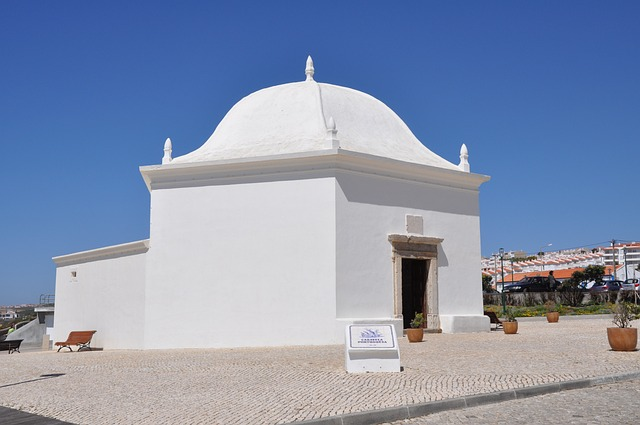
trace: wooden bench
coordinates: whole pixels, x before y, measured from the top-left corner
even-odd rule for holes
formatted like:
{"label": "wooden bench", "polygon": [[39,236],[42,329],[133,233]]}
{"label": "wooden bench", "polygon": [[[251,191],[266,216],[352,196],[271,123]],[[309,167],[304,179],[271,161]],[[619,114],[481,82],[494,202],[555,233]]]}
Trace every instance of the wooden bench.
{"label": "wooden bench", "polygon": [[502,322],[497,316],[495,312],[488,311],[484,311],[484,315],[488,316],[490,319],[490,323],[491,325],[495,325],[496,326],[490,329],[495,330],[502,329],[503,326]]}
{"label": "wooden bench", "polygon": [[21,339],[18,339],[14,340],[7,340],[0,342],[0,351],[8,351],[8,355],[14,352],[16,352],[20,353],[19,349],[20,345],[23,340]]}
{"label": "wooden bench", "polygon": [[71,347],[73,345],[79,346],[77,351],[80,351],[84,348],[91,350],[90,344],[93,336],[97,331],[95,329],[90,331],[72,331],[70,332],[66,341],[55,342],[55,346],[59,346],[58,352],[63,348],[67,348],[71,351],[73,351]]}

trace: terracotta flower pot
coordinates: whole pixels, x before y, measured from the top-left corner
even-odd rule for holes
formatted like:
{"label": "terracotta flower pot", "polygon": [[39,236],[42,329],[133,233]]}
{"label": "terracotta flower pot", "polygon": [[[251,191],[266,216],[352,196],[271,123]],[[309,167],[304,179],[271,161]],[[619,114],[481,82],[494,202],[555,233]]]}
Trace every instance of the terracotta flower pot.
{"label": "terracotta flower pot", "polygon": [[549,323],[553,323],[558,322],[559,318],[559,312],[547,312],[546,314],[547,320]]}
{"label": "terracotta flower pot", "polygon": [[516,321],[508,322],[510,321],[503,321],[503,329],[505,334],[516,334],[518,329],[518,322]]}
{"label": "terracotta flower pot", "polygon": [[422,328],[411,328],[405,330],[407,338],[408,338],[409,342],[421,342],[423,341],[424,333],[424,329]]}
{"label": "terracotta flower pot", "polygon": [[607,329],[607,333],[609,344],[613,351],[632,351],[636,349],[637,343],[637,328],[627,328],[611,327]]}

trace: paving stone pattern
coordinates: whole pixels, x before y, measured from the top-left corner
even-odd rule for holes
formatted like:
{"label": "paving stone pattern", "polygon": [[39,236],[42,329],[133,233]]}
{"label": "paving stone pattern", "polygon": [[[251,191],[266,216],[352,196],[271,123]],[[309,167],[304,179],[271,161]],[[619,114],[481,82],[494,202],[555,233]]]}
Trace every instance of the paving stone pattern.
{"label": "paving stone pattern", "polygon": [[[344,369],[344,346],[229,349],[140,350],[113,350],[86,352],[26,352],[0,356],[0,405],[78,424],[282,424],[472,395],[592,377],[615,375],[640,371],[640,352],[611,352],[606,339],[606,327],[611,326],[611,317],[593,317],[576,320],[561,317],[560,322],[553,324],[540,320],[520,320],[519,334],[509,335],[499,332],[464,334],[427,334],[423,343],[409,344],[404,337],[400,339],[402,373],[347,374]],[[542,397],[557,397],[565,392]],[[450,412],[458,416],[463,411]]]}

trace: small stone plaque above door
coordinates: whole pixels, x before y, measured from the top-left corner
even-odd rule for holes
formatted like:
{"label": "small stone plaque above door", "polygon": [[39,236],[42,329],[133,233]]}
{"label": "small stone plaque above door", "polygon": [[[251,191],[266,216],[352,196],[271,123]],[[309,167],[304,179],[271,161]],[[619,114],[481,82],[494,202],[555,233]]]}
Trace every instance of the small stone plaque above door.
{"label": "small stone plaque above door", "polygon": [[423,221],[423,217],[415,215],[406,215],[406,229],[407,233],[412,234],[423,235],[424,230]]}

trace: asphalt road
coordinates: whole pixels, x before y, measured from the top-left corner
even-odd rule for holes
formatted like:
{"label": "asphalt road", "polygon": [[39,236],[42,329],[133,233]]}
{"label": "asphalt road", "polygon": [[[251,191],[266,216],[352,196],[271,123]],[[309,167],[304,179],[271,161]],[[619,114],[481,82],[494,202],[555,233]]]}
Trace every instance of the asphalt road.
{"label": "asphalt road", "polygon": [[438,413],[415,419],[393,422],[385,425],[448,425],[452,424],[461,425],[507,425],[540,425],[557,424],[574,425],[599,424],[636,425],[640,423],[640,379],[596,386],[584,389],[571,390],[528,398]]}

